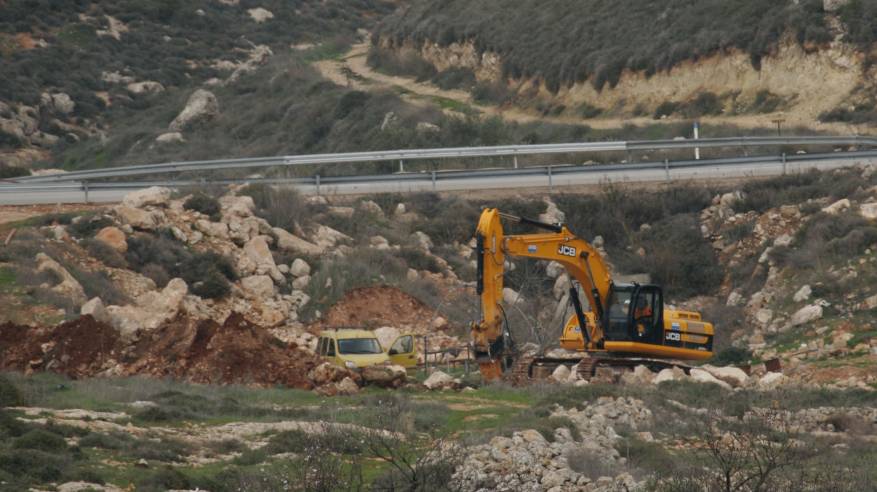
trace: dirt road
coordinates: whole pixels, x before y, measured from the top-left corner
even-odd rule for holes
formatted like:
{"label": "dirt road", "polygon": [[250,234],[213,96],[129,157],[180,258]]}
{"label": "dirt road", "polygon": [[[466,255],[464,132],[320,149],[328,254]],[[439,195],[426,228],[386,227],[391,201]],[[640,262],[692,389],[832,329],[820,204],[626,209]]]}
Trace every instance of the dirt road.
{"label": "dirt road", "polygon": [[[650,117],[638,117],[624,118],[602,117],[586,119],[569,116],[546,116],[515,107],[500,107],[476,103],[470,93],[459,89],[445,90],[427,82],[419,82],[412,78],[389,75],[375,71],[366,61],[370,44],[367,40],[352,46],[349,52],[339,59],[325,60],[313,63],[324,77],[340,85],[364,91],[381,89],[396,92],[407,102],[421,106],[438,105],[449,113],[461,114],[458,108],[467,108],[483,115],[498,116],[506,120],[520,123],[541,122],[564,124],[586,125],[595,129],[619,129],[627,125],[643,126],[678,123],[680,119],[672,118],[657,120]],[[700,123],[708,125],[732,125],[741,128],[774,128],[776,119],[783,119],[785,128],[804,128],[816,132],[839,134],[875,134],[875,129],[865,126],[842,123],[821,123],[807,116],[783,113],[724,116],[709,116],[700,118]]]}

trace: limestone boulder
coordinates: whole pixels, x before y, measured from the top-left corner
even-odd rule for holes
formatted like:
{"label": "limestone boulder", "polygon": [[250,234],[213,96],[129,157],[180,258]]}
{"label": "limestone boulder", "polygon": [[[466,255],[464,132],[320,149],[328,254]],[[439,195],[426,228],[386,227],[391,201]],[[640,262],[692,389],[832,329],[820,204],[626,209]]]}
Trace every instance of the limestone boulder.
{"label": "limestone boulder", "polygon": [[304,290],[309,285],[311,278],[308,274],[303,276],[299,277],[292,281],[292,288],[296,290]]}
{"label": "limestone boulder", "polygon": [[682,380],[686,378],[686,376],[683,370],[674,366],[673,368],[666,368],[659,371],[652,381],[653,384],[657,385],[663,382],[668,381],[675,381]]}
{"label": "limestone boulder", "polygon": [[94,297],[83,305],[80,310],[80,315],[91,315],[96,320],[103,323],[110,323],[110,317],[100,297]]}
{"label": "limestone boulder", "polygon": [[871,202],[867,203],[860,204],[860,214],[864,218],[870,220],[877,220],[877,202]]}
{"label": "limestone boulder", "polygon": [[358,206],[361,211],[367,214],[372,215],[376,217],[383,218],[385,215],[383,211],[379,205],[375,202],[371,200],[365,200],[360,202]]}
{"label": "limestone boulder", "polygon": [[637,365],[632,372],[626,372],[622,375],[621,380],[624,383],[630,385],[645,385],[652,384],[656,376],[657,375],[643,365]]}
{"label": "limestone boulder", "polygon": [[832,215],[836,215],[842,212],[847,210],[851,208],[851,203],[849,199],[845,198],[837,201],[823,208],[822,212]]}
{"label": "limestone boulder", "polygon": [[335,248],[338,244],[352,242],[353,239],[349,236],[328,226],[320,225],[317,229],[312,238],[313,243],[324,250]]}
{"label": "limestone boulder", "polygon": [[35,258],[37,263],[37,272],[49,272],[61,281],[55,285],[50,287],[50,290],[70,299],[75,305],[83,305],[87,300],[85,292],[81,284],[62,265],[44,253],[38,253]]}
{"label": "limestone boulder", "polygon": [[247,12],[250,17],[254,22],[258,23],[262,23],[274,18],[274,14],[270,11],[266,9],[261,7],[249,9],[248,8]]}
{"label": "limestone boulder", "polygon": [[341,382],[344,378],[351,377],[350,371],[328,362],[323,362],[309,371],[308,378],[316,386],[321,386],[336,382]]}
{"label": "limestone boulder", "polygon": [[197,89],[189,98],[184,108],[169,125],[169,130],[173,132],[181,132],[208,121],[219,115],[219,104],[217,98],[212,92],[202,89]]}
{"label": "limestone boulder", "polygon": [[116,216],[123,225],[129,226],[135,229],[146,230],[154,230],[167,220],[166,215],[160,210],[145,210],[138,208],[131,207],[123,205],[119,205],[113,209]]}
{"label": "limestone boulder", "polygon": [[568,382],[571,370],[565,365],[561,364],[552,372],[551,378],[560,383],[564,383]]}
{"label": "limestone boulder", "polygon": [[155,141],[159,144],[166,144],[185,143],[185,139],[182,133],[178,132],[167,132],[163,133],[156,137]]}
{"label": "limestone boulder", "polygon": [[169,188],[154,186],[147,188],[134,191],[127,194],[123,197],[122,204],[125,206],[135,208],[142,208],[147,206],[166,207],[170,200],[172,191]]}
{"label": "limestone boulder", "polygon": [[812,292],[812,288],[808,285],[804,285],[794,294],[793,299],[796,302],[801,302],[805,301],[809,299]]}
{"label": "limestone boulder", "polygon": [[195,223],[195,228],[206,236],[221,239],[229,239],[229,229],[227,224],[222,222],[215,222],[204,219],[198,219]]}
{"label": "limestone boulder", "polygon": [[503,300],[506,304],[510,306],[515,304],[519,302],[524,303],[524,298],[519,293],[510,288],[506,287],[502,291]]}
{"label": "limestone boulder", "polygon": [[309,275],[311,273],[311,269],[308,263],[302,259],[298,258],[291,263],[290,268],[290,274],[296,277],[301,277]]}
{"label": "limestone boulder", "polygon": [[725,382],[718,379],[711,374],[707,371],[699,368],[695,368],[690,370],[690,376],[692,380],[697,382],[704,383],[709,383],[718,385],[725,389],[730,390],[732,389],[731,385]]}
{"label": "limestone boulder", "polygon": [[273,280],[268,275],[255,275],[242,278],[241,281],[241,287],[248,298],[255,299],[272,299],[275,295],[275,288]]}
{"label": "limestone boulder", "polygon": [[818,304],[811,304],[813,305],[804,306],[793,314],[789,322],[789,326],[793,327],[806,324],[822,318],[823,314],[823,307]]}
{"label": "limestone boulder", "polygon": [[449,375],[441,371],[435,371],[425,380],[423,384],[427,389],[431,390],[450,389],[459,386],[459,382]]}
{"label": "limestone boulder", "polygon": [[283,229],[275,228],[272,230],[277,238],[277,247],[284,251],[309,256],[321,256],[324,252],[324,248],[296,236]]}
{"label": "limestone boulder", "polygon": [[338,395],[343,395],[347,396],[357,394],[360,388],[353,379],[349,377],[346,377],[337,383],[335,383]]}
{"label": "limestone boulder", "polygon": [[275,264],[274,259],[269,247],[267,236],[256,236],[251,239],[244,245],[242,254],[238,263],[239,272],[245,272],[256,275],[268,275],[276,282],[282,281],[284,277]]}
{"label": "limestone boulder", "polygon": [[95,235],[95,239],[109,246],[120,253],[124,253],[128,251],[128,246],[125,233],[117,227],[109,226],[102,229]]}
{"label": "limestone boulder", "polygon": [[769,372],[760,378],[757,383],[758,388],[762,390],[773,390],[780,386],[788,383],[789,379],[788,377],[781,373],[775,372]]}
{"label": "limestone boulder", "polygon": [[106,308],[112,325],[118,330],[122,339],[130,342],[136,339],[140,331],[149,331],[157,328],[166,321],[176,316],[179,312],[188,293],[188,286],[182,279],[174,278],[160,291],[151,291],[138,296],[131,305],[119,306],[110,306]]}
{"label": "limestone boulder", "polygon": [[251,196],[224,195],[219,200],[224,222],[228,221],[225,217],[230,216],[243,218],[252,217],[255,209],[255,203]]}
{"label": "limestone boulder", "polygon": [[749,376],[741,369],[734,367],[717,367],[709,365],[705,365],[701,368],[708,372],[717,379],[726,383],[735,388],[745,387],[749,380]]}
{"label": "limestone boulder", "polygon": [[395,365],[374,365],[361,368],[361,375],[365,384],[388,388],[397,388],[401,386],[406,382],[407,376],[407,372],[404,367]]}
{"label": "limestone boulder", "polygon": [[416,231],[412,234],[412,238],[417,246],[421,249],[427,252],[431,251],[434,246],[433,242],[429,236],[421,231]]}

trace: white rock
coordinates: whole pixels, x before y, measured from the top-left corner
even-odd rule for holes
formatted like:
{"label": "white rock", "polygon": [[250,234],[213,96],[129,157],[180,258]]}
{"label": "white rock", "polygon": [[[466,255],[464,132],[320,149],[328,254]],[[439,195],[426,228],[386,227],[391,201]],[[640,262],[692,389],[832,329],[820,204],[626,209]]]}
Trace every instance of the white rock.
{"label": "white rock", "polygon": [[809,299],[812,293],[812,288],[808,285],[804,285],[794,294],[793,299],[796,302],[801,302],[805,301]]}
{"label": "white rock", "polygon": [[758,380],[758,385],[759,389],[767,390],[771,390],[776,388],[781,385],[786,384],[789,380],[787,376],[777,372],[769,372]]}
{"label": "white rock", "polygon": [[350,377],[346,377],[336,384],[337,394],[340,395],[352,395],[358,393],[359,387]]}
{"label": "white rock", "polygon": [[324,249],[331,249],[336,247],[339,243],[346,242],[353,242],[351,237],[332,228],[324,225],[319,225],[311,240],[319,247]]}
{"label": "white rock", "polygon": [[705,370],[699,368],[691,369],[690,374],[692,380],[703,383],[711,383],[719,385],[723,388],[728,390],[732,389],[731,385],[725,382],[718,379],[711,374]]}
{"label": "white rock", "polygon": [[396,216],[400,216],[405,214],[406,212],[406,207],[404,203],[398,203],[394,211],[394,215]]}
{"label": "white rock", "polygon": [[818,304],[814,304],[803,307],[794,313],[790,320],[789,325],[793,327],[805,324],[823,317],[823,307]]}
{"label": "white rock", "polygon": [[219,200],[223,216],[223,221],[228,222],[231,217],[236,217],[245,218],[252,217],[255,209],[255,201],[249,196],[223,195]]}
{"label": "white rock", "polygon": [[184,109],[181,112],[169,125],[169,130],[173,132],[180,132],[189,128],[197,124],[213,118],[219,114],[219,106],[217,98],[213,93],[203,89],[197,89],[189,98]]}
{"label": "white rock", "polygon": [[728,306],[739,306],[743,299],[741,293],[736,290],[730,293],[727,299],[726,304]]}
{"label": "white rock", "polygon": [[212,221],[204,219],[198,219],[195,223],[195,228],[207,236],[216,238],[225,239],[229,239],[229,229],[226,223]]}
{"label": "white rock", "polygon": [[183,301],[188,293],[188,286],[182,279],[176,278],[170,281],[162,291],[150,291],[136,298],[134,304],[123,306],[110,306],[106,307],[112,325],[118,330],[122,339],[131,342],[140,330],[153,330],[169,319],[175,317],[180,310]]}
{"label": "white rock", "polygon": [[261,7],[257,7],[259,8],[248,9],[247,12],[250,17],[257,23],[262,23],[266,21],[274,18],[274,14],[270,11]]}
{"label": "white rock", "polygon": [[434,245],[430,237],[426,234],[421,231],[415,231],[412,235],[419,248],[425,251],[429,252]]}
{"label": "white rock", "polygon": [[742,387],[746,385],[749,379],[748,375],[741,369],[734,367],[717,367],[709,365],[705,365],[701,368],[716,378],[730,385],[735,388]]}
{"label": "white rock", "polygon": [[305,289],[308,285],[311,279],[310,275],[304,275],[293,280],[292,284],[292,288],[297,290],[301,290]]}
{"label": "white rock", "polygon": [[109,323],[110,319],[105,307],[100,297],[94,297],[82,306],[80,312],[81,315],[91,315],[96,320],[103,323]]}
{"label": "white rock", "polygon": [[451,376],[441,371],[435,371],[425,380],[423,384],[426,388],[431,390],[449,388],[454,386],[457,382]]}
{"label": "white rock", "polygon": [[76,305],[84,304],[87,300],[85,292],[81,284],[59,263],[44,253],[38,253],[35,258],[37,263],[37,272],[51,272],[56,276],[61,279],[61,282],[51,288],[51,290],[68,298]]}
{"label": "white rock", "polygon": [[122,224],[134,228],[144,230],[153,230],[166,221],[166,216],[161,210],[146,210],[120,205],[113,209],[116,215]]}
{"label": "white rock", "polygon": [[185,139],[182,133],[178,132],[168,132],[160,135],[155,139],[156,142],[162,144],[180,143],[184,143]]}
{"label": "white rock", "polygon": [[371,200],[365,200],[359,203],[359,209],[367,213],[368,214],[383,218],[384,216],[384,212],[378,204]]}
{"label": "white rock", "polygon": [[165,87],[161,83],[154,81],[143,81],[141,82],[129,83],[126,88],[130,92],[133,94],[138,95],[146,93],[159,93],[164,91]]}
{"label": "white rock", "polygon": [[300,277],[307,276],[311,273],[311,269],[307,262],[297,257],[290,266],[290,274],[296,277]]}
{"label": "white rock", "polygon": [[317,245],[293,235],[283,229],[278,228],[274,228],[273,231],[278,239],[277,243],[277,247],[282,250],[298,254],[310,256],[319,256],[324,253],[324,249]]}
{"label": "white rock", "polygon": [[849,199],[845,198],[835,202],[830,205],[823,208],[822,212],[833,215],[836,215],[844,211],[849,209],[851,207],[851,203]]}
{"label": "white rock", "polygon": [[554,380],[561,383],[565,383],[569,380],[570,370],[566,365],[561,364],[554,370],[551,376]]}
{"label": "white rock", "polygon": [[770,322],[773,317],[773,311],[769,309],[763,308],[756,311],[755,315],[755,319],[760,325],[765,326]]}
{"label": "white rock", "polygon": [[122,205],[133,208],[142,208],[148,206],[167,206],[172,192],[169,188],[155,186],[147,188],[134,191],[125,195],[122,201]]}
{"label": "white rock", "polygon": [[672,381],[679,380],[684,378],[684,372],[676,368],[665,368],[660,371],[655,377],[652,381],[652,383],[657,385],[665,381]]}
{"label": "white rock", "polygon": [[788,234],[782,234],[775,239],[774,244],[773,242],[774,247],[785,247],[790,246],[794,238]]}
{"label": "white rock", "polygon": [[518,302],[524,303],[524,298],[517,292],[510,288],[506,287],[502,291],[503,297],[503,301],[509,306],[513,305]]}
{"label": "white rock", "polygon": [[254,299],[261,299],[265,300],[273,298],[275,294],[275,289],[273,280],[268,275],[256,275],[252,276],[241,278],[241,286],[246,296]]}
{"label": "white rock", "polygon": [[563,265],[555,261],[550,261],[546,267],[546,273],[548,277],[552,278],[556,278],[565,272]]}
{"label": "white rock", "polygon": [[559,301],[567,293],[570,286],[570,280],[568,275],[565,273],[556,278],[552,291],[555,300]]}
{"label": "white rock", "polygon": [[877,202],[871,202],[867,203],[860,204],[860,213],[865,219],[872,220],[877,220]]}

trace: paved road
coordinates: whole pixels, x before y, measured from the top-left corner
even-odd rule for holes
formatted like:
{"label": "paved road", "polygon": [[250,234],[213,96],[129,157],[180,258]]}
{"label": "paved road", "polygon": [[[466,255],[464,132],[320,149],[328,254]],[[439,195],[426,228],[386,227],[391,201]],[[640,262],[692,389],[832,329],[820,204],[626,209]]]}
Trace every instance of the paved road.
{"label": "paved road", "polygon": [[[559,187],[582,185],[593,185],[610,182],[623,182],[634,183],[743,178],[783,174],[783,165],[779,163],[741,163],[743,164],[704,165],[666,170],[660,169],[622,169],[599,172],[567,172],[550,176],[546,174],[533,175],[445,178],[433,183],[431,174],[422,174],[423,178],[402,181],[389,179],[371,178],[366,182],[353,183],[321,184],[319,193],[329,195],[359,194],[389,192],[442,191],[462,191],[466,190]],[[84,191],[73,189],[74,185],[34,185],[23,191],[0,191],[0,205],[18,205],[86,202]],[[877,163],[877,158],[827,159],[816,161],[787,162],[785,172],[794,173],[814,168],[829,169],[861,164]],[[118,202],[130,189],[89,190],[89,202],[103,203]],[[301,185],[300,190],[305,193],[313,194],[318,192],[315,185]]]}

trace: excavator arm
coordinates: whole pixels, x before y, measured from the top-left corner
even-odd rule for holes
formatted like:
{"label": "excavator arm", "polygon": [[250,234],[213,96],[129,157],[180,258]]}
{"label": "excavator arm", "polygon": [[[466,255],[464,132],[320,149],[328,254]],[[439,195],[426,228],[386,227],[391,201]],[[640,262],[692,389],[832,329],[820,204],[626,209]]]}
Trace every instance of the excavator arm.
{"label": "excavator arm", "polygon": [[[502,310],[504,268],[506,256],[533,258],[559,262],[580,285],[592,311],[600,320],[612,287],[612,281],[606,264],[595,248],[586,241],[573,235],[564,225],[544,223],[501,213],[496,209],[485,209],[480,218],[476,232],[478,273],[477,288],[481,303],[482,320],[472,324],[471,334],[476,356],[485,379],[496,379],[501,375],[503,361],[513,350]],[[598,323],[587,323],[577,296],[572,296],[580,327],[589,346],[596,346],[602,338],[602,330]],[[505,236],[501,219],[532,225],[549,231],[544,233]]]}

